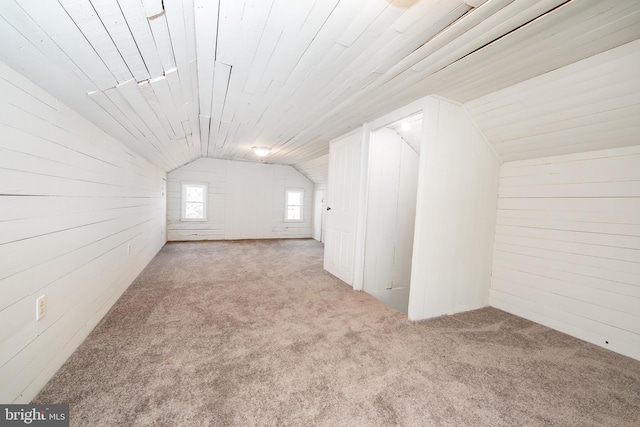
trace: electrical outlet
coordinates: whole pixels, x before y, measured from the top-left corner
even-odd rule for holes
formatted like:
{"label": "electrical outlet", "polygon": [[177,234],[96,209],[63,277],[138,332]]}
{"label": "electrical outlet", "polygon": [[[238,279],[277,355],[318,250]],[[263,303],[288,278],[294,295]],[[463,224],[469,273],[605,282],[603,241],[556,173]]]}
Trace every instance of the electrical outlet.
{"label": "electrical outlet", "polygon": [[36,301],[36,321],[40,320],[45,316],[46,312],[46,302],[45,295],[41,295]]}

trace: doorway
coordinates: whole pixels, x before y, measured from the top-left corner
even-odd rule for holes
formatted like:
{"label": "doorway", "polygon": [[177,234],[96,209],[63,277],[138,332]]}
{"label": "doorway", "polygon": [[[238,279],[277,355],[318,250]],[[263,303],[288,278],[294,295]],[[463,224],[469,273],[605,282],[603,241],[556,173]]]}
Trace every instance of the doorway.
{"label": "doorway", "polygon": [[313,208],[314,209],[313,216],[313,222],[312,237],[316,240],[320,242],[324,242],[325,220],[325,212],[324,189],[314,189]]}
{"label": "doorway", "polygon": [[370,138],[365,243],[363,290],[390,306],[406,314],[408,307],[416,207],[420,141],[422,137],[422,113],[417,113],[373,131]]}

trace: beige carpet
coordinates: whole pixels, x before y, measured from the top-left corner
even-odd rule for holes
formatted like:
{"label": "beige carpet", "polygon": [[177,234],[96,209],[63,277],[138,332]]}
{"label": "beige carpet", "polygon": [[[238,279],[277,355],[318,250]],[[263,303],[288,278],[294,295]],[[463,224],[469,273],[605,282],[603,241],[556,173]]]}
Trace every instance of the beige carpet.
{"label": "beige carpet", "polygon": [[168,243],[58,373],[39,394],[33,403],[70,403],[72,426],[256,426],[549,426],[640,426],[640,363],[493,308],[415,323],[364,293],[357,292],[322,270],[323,246],[312,240]]}

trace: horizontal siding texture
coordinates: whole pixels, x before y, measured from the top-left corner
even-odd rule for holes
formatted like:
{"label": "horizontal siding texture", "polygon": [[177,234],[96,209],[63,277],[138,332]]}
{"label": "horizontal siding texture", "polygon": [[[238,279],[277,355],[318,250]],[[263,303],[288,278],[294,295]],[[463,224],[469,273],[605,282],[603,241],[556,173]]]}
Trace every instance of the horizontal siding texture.
{"label": "horizontal siding texture", "polygon": [[[0,238],[0,384],[0,402],[28,402],[50,378],[163,245],[166,233],[165,192],[165,174],[4,64],[0,63]],[[46,315],[38,322],[35,317],[36,298],[46,295]]]}
{"label": "horizontal siding texture", "polygon": [[[313,183],[291,166],[203,158],[168,173],[168,241],[274,238],[310,238],[312,234],[312,223]],[[207,221],[181,221],[181,187],[183,182],[208,184],[207,213]],[[285,191],[288,188],[304,190],[303,222],[284,222],[285,208]]]}
{"label": "horizontal siding texture", "polygon": [[504,163],[501,172],[490,303],[494,306],[554,328],[634,358],[640,359],[640,146]]}
{"label": "horizontal siding texture", "polygon": [[[631,146],[638,144],[637,136],[640,131],[640,80],[637,76],[640,59],[640,39],[557,69],[471,101],[465,105],[496,150],[504,161],[512,161]],[[614,172],[608,167],[604,172]],[[534,192],[540,189],[530,188]]]}

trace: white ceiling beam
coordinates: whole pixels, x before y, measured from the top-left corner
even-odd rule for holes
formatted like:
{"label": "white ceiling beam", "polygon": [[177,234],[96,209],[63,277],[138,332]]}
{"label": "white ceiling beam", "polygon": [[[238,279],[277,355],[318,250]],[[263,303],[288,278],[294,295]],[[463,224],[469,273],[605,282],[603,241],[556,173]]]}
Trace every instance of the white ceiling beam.
{"label": "white ceiling beam", "polygon": [[270,16],[267,26],[267,31],[277,31],[281,29],[281,34],[277,39],[277,43],[273,51],[269,56],[267,63],[260,69],[256,71],[259,76],[259,81],[252,90],[254,93],[264,94],[271,87],[272,81],[276,80],[282,84],[283,79],[276,79],[276,74],[281,67],[284,59],[291,54],[294,44],[299,37],[299,31],[312,10],[313,2],[309,1],[289,2],[285,0],[278,0],[274,5],[274,11],[273,16]]}
{"label": "white ceiling beam", "polygon": [[[149,17],[154,17],[163,13],[164,11],[163,0],[142,0],[146,13],[146,17],[151,18]],[[132,0],[135,1],[140,1],[138,0]]]}
{"label": "white ceiling beam", "polygon": [[[549,96],[561,92],[562,96],[558,99],[553,99],[554,104],[562,99],[577,96],[589,97],[587,89],[596,90],[605,90],[610,85],[616,87],[623,85],[628,86],[631,92],[636,92],[640,87],[640,79],[632,79],[637,74],[634,65],[640,61],[640,41],[635,41],[537,77],[533,80],[517,84],[466,103],[465,105],[473,114],[476,119],[482,117],[483,123],[491,127],[502,122],[501,118],[509,119],[525,118],[526,110],[539,106],[541,91],[538,86],[544,86],[544,93]],[[522,104],[522,111],[501,112],[497,114],[493,113],[512,103]],[[560,105],[557,110],[566,108]]]}
{"label": "white ceiling beam", "polygon": [[[297,90],[314,71],[318,69],[323,58],[328,57],[327,63],[331,63],[334,69],[339,68],[335,62],[339,52],[344,51],[344,46],[334,45],[349,22],[345,19],[361,8],[357,2],[352,1],[339,3],[333,10],[328,10],[328,5],[322,5],[326,13],[330,13],[315,36],[307,30],[307,37],[314,36],[287,77],[282,88],[274,100],[263,96],[263,103],[267,105],[283,105],[292,99]],[[277,108],[270,108],[266,116],[268,118],[276,115],[279,121],[282,116]],[[313,92],[320,92],[322,87],[319,81],[310,78]],[[319,16],[317,23],[321,23],[322,14],[313,14],[314,17]],[[296,53],[290,56],[290,60],[297,58],[298,54]],[[375,19],[379,14],[374,16],[368,15],[370,19]],[[289,66],[283,66],[283,71]]]}
{"label": "white ceiling beam", "polygon": [[[149,122],[152,129],[160,131],[161,127],[164,131],[162,138],[166,138],[170,141],[165,142],[165,146],[169,146],[174,149],[177,147],[179,152],[182,156],[180,161],[184,164],[190,161],[186,144],[187,142],[183,135],[176,136],[169,120],[159,101],[159,100],[148,80],[137,84],[138,88],[140,92],[146,100],[146,102],[150,108],[152,116],[146,116],[145,120]],[[182,131],[181,126],[178,128],[180,133]],[[159,123],[160,128],[157,127]]]}
{"label": "white ceiling beam", "polygon": [[90,0],[93,6],[97,12],[104,26],[107,30],[111,38],[117,47],[125,62],[136,80],[139,81],[149,79],[150,76],[148,71],[125,19],[117,2],[110,0]]}
{"label": "white ceiling beam", "polygon": [[[34,22],[30,23],[25,20],[25,16],[20,16],[20,10],[16,9],[13,1],[3,2],[0,13],[10,21],[16,23],[21,22],[20,30],[29,33],[34,33],[40,30],[46,33],[45,39],[53,40],[56,49],[61,49],[74,65],[72,69],[77,67],[100,89],[105,89],[116,85],[117,81],[113,75],[100,58],[70,17],[58,2],[43,2],[35,0],[17,0],[18,5]],[[31,39],[36,46],[46,40]]]}
{"label": "white ceiling beam", "polygon": [[[305,128],[302,124],[305,120],[311,120],[317,109],[325,109],[334,100],[333,93],[343,97],[360,91],[370,83],[380,78],[382,75],[368,72],[366,62],[378,52],[394,52],[387,58],[401,58],[402,52],[387,45],[392,41],[397,45],[401,38],[413,40],[416,32],[412,29],[401,35],[392,31],[385,30],[390,23],[389,19],[397,18],[399,11],[395,8],[387,8],[383,14],[376,17],[367,30],[350,49],[343,49],[338,57],[333,57],[329,54],[315,67],[315,71],[308,75],[307,80],[314,81],[313,85],[307,83],[301,86],[304,90],[297,94],[298,102],[313,106],[313,108],[300,108],[302,104],[293,104],[294,110],[300,111],[301,121],[289,121],[280,123],[280,126],[285,126],[289,129],[295,126]],[[420,27],[428,28],[430,23],[434,24],[430,32],[433,35],[463,14],[469,9],[465,6],[459,6],[455,9],[456,13],[452,15],[448,8],[453,7],[451,3],[440,2],[436,5],[441,9],[432,10],[429,21],[420,23]],[[316,89],[326,87],[338,87],[329,96],[321,90]],[[424,37],[432,37],[423,31],[421,38],[412,43],[424,43]],[[338,73],[331,73],[333,69],[342,70]],[[408,52],[416,49],[409,46]],[[341,47],[338,43],[334,48]],[[366,34],[372,32],[371,36]]]}
{"label": "white ceiling beam", "polygon": [[191,89],[192,91],[191,101],[185,105],[189,119],[191,130],[192,128],[192,135],[195,153],[194,152],[195,159],[201,155],[202,141],[200,133],[199,104],[197,80],[197,63],[195,59],[189,62],[189,72],[191,77],[192,85]]}
{"label": "white ceiling beam", "polygon": [[[425,58],[430,56],[447,46],[446,52],[450,48],[446,45],[469,30],[490,17],[515,0],[493,0],[481,8],[472,10],[468,14],[460,15],[460,19],[456,18],[455,20],[450,22],[436,35],[389,70],[387,74],[392,77],[406,70]],[[455,52],[457,55],[462,53]]]}
{"label": "white ceiling beam", "polygon": [[[185,137],[184,129],[182,125],[181,116],[177,108],[168,83],[167,77],[163,76],[150,80],[149,82],[160,103],[172,129],[173,134],[176,139],[179,139]],[[177,75],[177,70],[170,70],[170,75]]]}
{"label": "white ceiling beam", "polygon": [[213,86],[212,99],[212,108],[210,114],[211,119],[209,135],[210,146],[208,150],[211,150],[211,146],[216,144],[216,142],[219,130],[229,83],[230,76],[233,68],[229,65],[216,61]]}
{"label": "white ceiling beam", "polygon": [[159,142],[163,150],[167,153],[172,165],[180,165],[189,161],[181,150],[179,145],[172,142],[166,132],[164,131],[161,123],[138,86],[137,82],[131,80],[116,86],[116,89],[124,98],[131,107],[134,112],[133,114],[139,116],[140,118],[152,133],[152,137]]}
{"label": "white ceiling beam", "polygon": [[[370,101],[374,103],[385,102],[407,102],[411,100],[410,96],[417,92],[424,93],[435,88],[442,90],[443,86],[457,88],[465,86],[466,80],[472,81],[478,77],[490,81],[492,86],[474,86],[474,90],[479,90],[488,93],[491,89],[496,90],[508,85],[503,79],[498,78],[495,71],[491,73],[484,72],[478,65],[473,66],[468,63],[479,58],[486,58],[486,67],[495,67],[501,57],[506,57],[504,43],[508,42],[518,48],[518,52],[510,52],[511,57],[516,54],[523,57],[523,61],[530,61],[532,54],[532,49],[537,54],[552,55],[549,50],[542,49],[538,47],[530,48],[536,45],[532,42],[540,36],[539,24],[547,26],[548,18],[539,22],[534,21],[535,25],[530,25],[519,30],[502,39],[497,43],[474,54],[466,57],[464,59],[447,67],[446,71],[427,76],[407,70],[388,82],[374,94]],[[548,62],[538,60],[530,66],[528,72],[539,74],[549,67]],[[500,71],[511,66],[522,68],[522,60],[514,60],[501,64]],[[563,10],[571,20],[576,13],[571,9]],[[451,73],[453,69],[459,69],[462,75],[458,77]],[[550,37],[558,31],[556,27],[549,25],[551,29]],[[357,97],[349,100],[349,105],[357,101]],[[552,13],[558,13],[565,8],[558,8]],[[588,9],[581,13],[588,14],[592,13]],[[610,8],[605,4],[600,4],[599,7]],[[445,93],[443,95],[453,99],[457,99]],[[519,74],[511,72],[510,75],[515,77]],[[353,111],[357,114],[361,110],[357,108]],[[488,51],[496,52],[493,55],[488,55]],[[566,58],[559,58],[560,61],[566,61]],[[578,16],[577,20],[583,19]],[[527,43],[522,42],[527,39]]]}
{"label": "white ceiling beam", "polygon": [[263,73],[270,61],[276,47],[280,41],[283,31],[282,27],[268,25],[266,28],[258,46],[257,51],[247,77],[242,92],[250,94],[258,94],[261,88],[260,84],[262,79]]}
{"label": "white ceiling beam", "polygon": [[474,8],[476,8],[482,5],[488,1],[489,0],[464,0],[465,3]]}
{"label": "white ceiling beam", "polygon": [[160,77],[163,73],[163,69],[156,44],[142,3],[138,0],[118,0],[119,5],[122,12],[151,78]]}
{"label": "white ceiling beam", "polygon": [[[328,0],[315,3],[304,20],[304,25],[301,27],[288,27],[285,31],[279,45],[276,49],[269,65],[275,67],[271,74],[269,69],[266,70],[267,75],[273,80],[286,83],[290,74],[321,30],[323,26],[332,13],[339,0]],[[352,0],[346,0],[343,7],[351,7],[355,10]]]}
{"label": "white ceiling beam", "polygon": [[[90,82],[86,75],[82,73],[76,75],[68,68],[60,68],[69,58],[59,50],[62,59],[54,60],[49,59],[2,18],[0,22],[0,39],[11,40],[13,43],[5,44],[0,51],[0,59],[9,64],[32,81],[37,81],[43,89],[58,98],[75,111],[80,112],[90,121],[110,135],[115,138],[159,167],[164,169],[170,166],[161,150],[147,149],[147,141],[134,138],[131,133],[115,118],[104,110],[99,104],[92,101],[85,91],[96,91],[98,88]],[[48,38],[44,34],[38,37],[40,49],[46,50]],[[40,28],[36,26],[26,26],[22,28]],[[3,6],[2,11],[7,12],[8,8]],[[51,51],[46,54],[51,55]]]}
{"label": "white ceiling beam", "polygon": [[[112,88],[103,92],[109,99],[131,122],[144,136],[143,141],[159,153],[161,154],[166,165],[171,165],[175,162],[170,157],[163,149],[161,142],[157,139],[153,133],[123,96],[117,88]],[[131,82],[135,83],[133,80]]]}
{"label": "white ceiling beam", "polygon": [[89,0],[60,0],[60,3],[103,61],[111,71],[119,83],[133,78],[132,74],[122,57],[120,52],[110,36],[93,6]]}
{"label": "white ceiling beam", "polygon": [[213,89],[213,81],[215,62],[215,56],[217,41],[217,29],[219,6],[219,1],[194,0],[195,12],[195,30],[197,65],[197,79],[199,91],[199,111],[209,117],[211,109],[211,97]]}
{"label": "white ceiling beam", "polygon": [[208,152],[209,142],[209,130],[211,121],[209,116],[199,115],[200,141],[201,139],[201,152],[202,156],[207,156]]}
{"label": "white ceiling beam", "polygon": [[548,12],[565,2],[565,0],[548,0],[538,2],[532,5],[527,2],[519,1],[510,4],[483,20],[463,34],[448,42],[446,51],[442,49],[434,55],[419,61],[411,68],[415,71],[422,72],[428,69],[439,69],[458,59],[461,55],[479,48],[493,41]]}
{"label": "white ceiling beam", "polygon": [[221,121],[226,122],[231,122],[233,118],[242,93],[241,93],[249,74],[250,69],[254,67],[254,59],[264,33],[268,19],[273,6],[273,0],[255,0],[257,1],[245,5],[245,10],[242,17],[242,27],[240,33],[239,44],[237,54],[237,59],[232,63],[233,71],[231,74]]}
{"label": "white ceiling beam", "polygon": [[368,2],[363,5],[361,5],[359,13],[351,21],[336,42],[346,47],[351,46],[355,41],[385,9],[391,8],[391,3],[381,2]]}
{"label": "white ceiling beam", "polygon": [[164,70],[168,70],[176,67],[175,57],[168,26],[165,14],[164,13],[148,18],[149,23],[161,62]]}
{"label": "white ceiling beam", "polygon": [[188,62],[194,61],[197,59],[196,52],[195,29],[195,7],[194,0],[185,0],[181,2],[183,8],[184,26],[186,40],[187,46],[187,56]]}
{"label": "white ceiling beam", "polygon": [[[572,2],[558,8],[540,20],[536,20],[479,51],[450,66],[448,72],[451,77],[464,72],[471,67],[475,68],[477,72],[473,77],[456,85],[444,84],[447,78],[443,76],[433,82],[442,86],[442,96],[454,97],[463,102],[561,67],[636,39],[640,36],[640,3],[628,2],[614,9],[607,2],[584,0],[580,2]],[[487,86],[489,82],[501,82],[501,84]],[[498,68],[494,67],[497,62],[503,65]],[[563,40],[562,44],[557,43],[559,39]]]}
{"label": "white ceiling beam", "polygon": [[188,119],[188,113],[186,105],[190,102],[192,92],[191,87],[191,77],[188,72],[181,72],[176,68],[174,68],[165,72],[165,77],[171,92],[171,97],[174,107],[179,114],[180,121]]}
{"label": "white ceiling beam", "polygon": [[220,1],[220,5],[218,19],[218,34],[222,34],[225,36],[217,38],[215,57],[216,61],[232,65],[234,65],[236,59],[243,47],[240,41],[243,37],[241,32],[243,15],[245,7],[250,8],[252,1],[247,0],[245,1]]}
{"label": "white ceiling beam", "polygon": [[426,19],[428,19],[434,9],[440,9],[442,8],[450,10],[454,9],[463,3],[459,0],[419,0],[409,8],[405,10],[403,14],[391,24],[390,28],[402,34],[412,28],[415,28],[417,23],[421,22]]}
{"label": "white ceiling beam", "polygon": [[166,13],[166,18],[175,59],[177,66],[181,68],[187,66],[190,58],[187,41],[187,36],[185,18],[182,1],[180,0],[165,0],[164,4]]}
{"label": "white ceiling beam", "polygon": [[162,126],[149,105],[143,93],[135,80],[130,80],[115,86],[117,91],[126,101],[131,107],[133,112],[143,121],[145,125],[151,132],[157,141],[164,143],[169,142],[169,139],[165,132],[162,130]]}
{"label": "white ceiling beam", "polygon": [[194,128],[199,129],[199,123],[197,111],[189,111],[193,105],[197,105],[198,96],[197,91],[197,74],[194,79],[192,72],[192,64],[196,56],[194,10],[193,0],[165,0],[164,4],[166,21],[172,49],[175,58],[176,68],[165,70],[166,80],[151,80],[152,87],[156,81],[160,85],[158,95],[163,97],[162,101],[172,127],[180,139],[181,146],[186,148],[189,161],[201,156],[201,150],[199,138],[196,142],[190,130]]}
{"label": "white ceiling beam", "polygon": [[144,135],[133,124],[107,96],[101,91],[96,91],[88,93],[89,97],[97,103],[131,134],[136,140],[140,140],[144,139]]}
{"label": "white ceiling beam", "polygon": [[169,167],[170,163],[161,150],[156,146],[147,142],[144,136],[136,126],[121,111],[104,92],[98,91],[87,94],[131,134],[134,136],[136,143],[134,147],[132,147],[134,151],[142,155],[153,163],[162,167]]}

